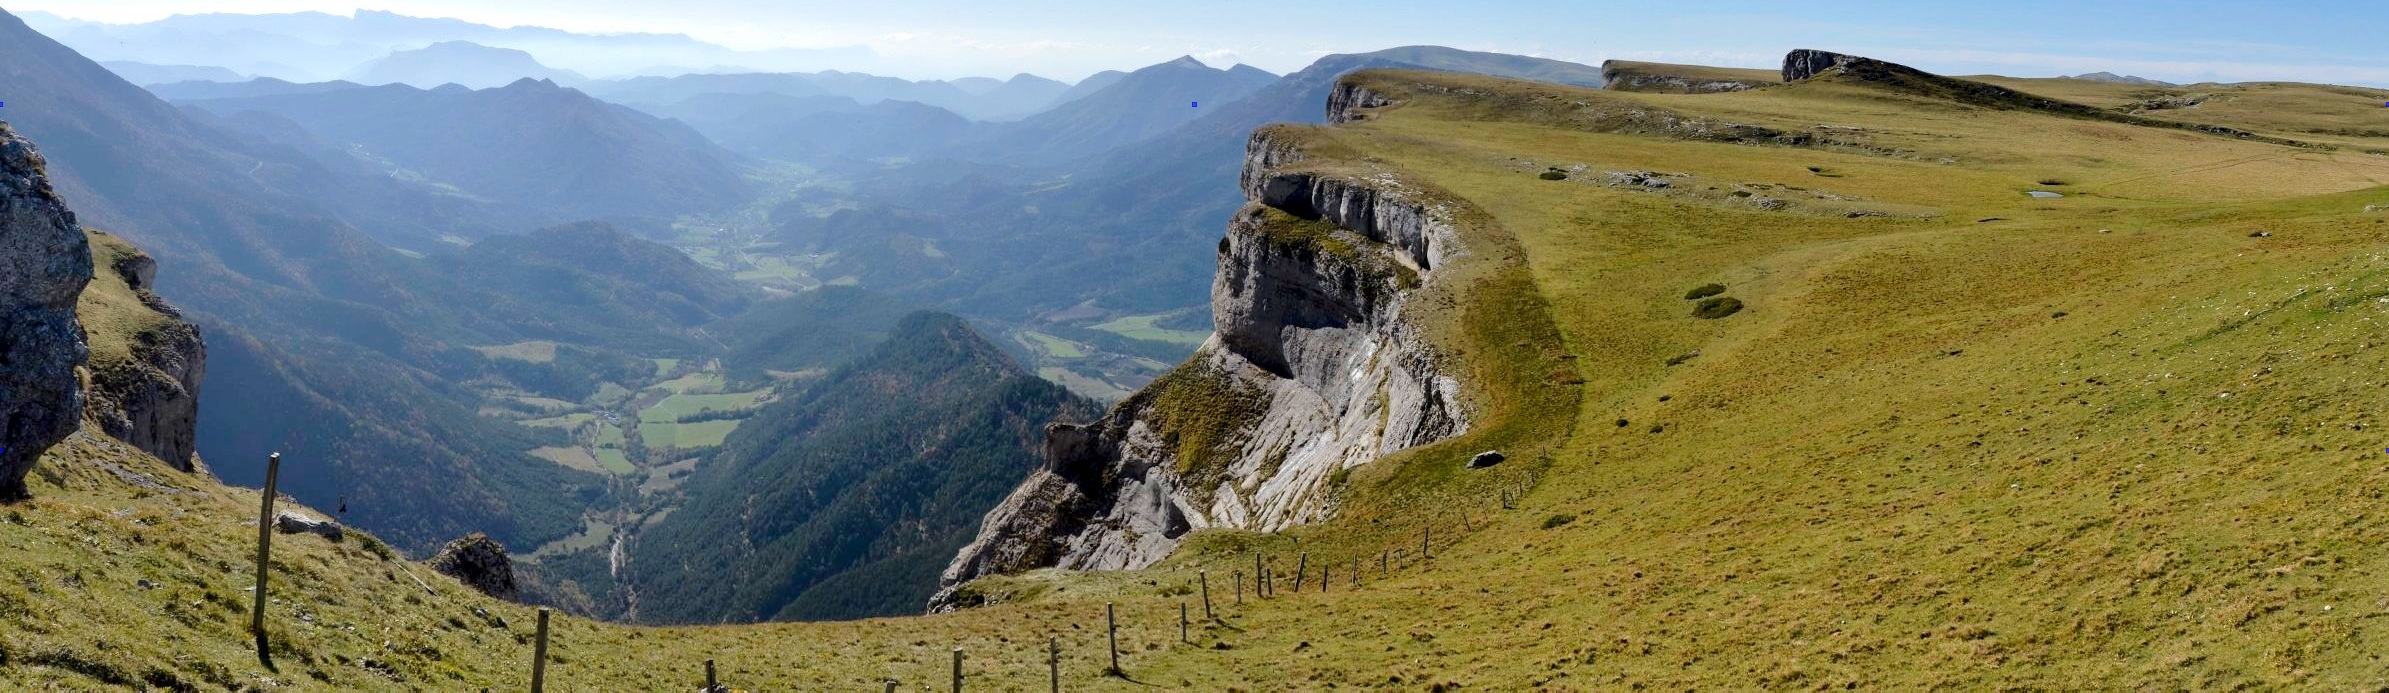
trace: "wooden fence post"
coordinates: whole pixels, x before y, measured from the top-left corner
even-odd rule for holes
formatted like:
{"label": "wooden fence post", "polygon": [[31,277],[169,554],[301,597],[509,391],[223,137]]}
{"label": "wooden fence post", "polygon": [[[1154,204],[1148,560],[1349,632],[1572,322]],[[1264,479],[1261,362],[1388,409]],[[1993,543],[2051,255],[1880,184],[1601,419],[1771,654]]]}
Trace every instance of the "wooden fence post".
{"label": "wooden fence post", "polygon": [[540,607],[537,612],[534,661],[532,673],[532,693],[544,693],[544,671],[549,639],[550,608]]}
{"label": "wooden fence post", "polygon": [[1294,591],[1299,594],[1301,590],[1304,580],[1307,574],[1307,552],[1298,555],[1298,565],[1295,573],[1293,587]]}
{"label": "wooden fence post", "polygon": [[1321,592],[1325,593],[1329,591],[1329,586],[1332,581],[1332,562],[1323,562],[1322,569],[1322,578],[1320,584]]}
{"label": "wooden fence post", "polygon": [[262,491],[258,530],[256,570],[251,628],[253,632],[257,655],[261,663],[271,666],[264,617],[268,596],[268,583],[274,502],[276,498],[280,457],[279,451],[269,454],[265,483]]}
{"label": "wooden fence post", "polygon": [[1235,604],[1242,606],[1244,590],[1241,570],[1237,570],[1234,575],[1235,593]]}
{"label": "wooden fence post", "polygon": [[1207,620],[1216,620],[1208,591],[1207,571],[1198,571],[1198,576],[1201,587],[1201,594]]}
{"label": "wooden fence post", "polygon": [[1059,693],[1059,652],[1057,636],[1049,636],[1049,673],[1050,693]]}
{"label": "wooden fence post", "polygon": [[1358,588],[1361,583],[1362,560],[1356,559],[1352,565],[1351,583],[1354,588]]}
{"label": "wooden fence post", "polygon": [[1188,636],[1188,629],[1189,621],[1187,604],[1181,600],[1180,609],[1180,621],[1181,643],[1187,643],[1191,642]]}
{"label": "wooden fence post", "polygon": [[951,680],[953,693],[961,693],[963,689],[963,648],[957,646],[952,649],[952,657]]}
{"label": "wooden fence post", "polygon": [[1381,550],[1381,577],[1390,577],[1390,550]]}
{"label": "wooden fence post", "polygon": [[1108,602],[1106,606],[1107,624],[1107,638],[1110,660],[1109,674],[1125,676],[1119,665],[1119,649],[1117,643],[1116,613],[1114,604]]}
{"label": "wooden fence post", "polygon": [[895,693],[899,685],[898,681],[894,679],[889,679],[884,682],[884,689],[885,693]]}
{"label": "wooden fence post", "polygon": [[709,659],[705,661],[706,682],[705,687],[705,693],[714,693],[719,687],[716,673],[715,660]]}
{"label": "wooden fence post", "polygon": [[1430,547],[1431,541],[1431,525],[1422,526],[1422,533],[1421,556],[1422,561],[1431,557]]}
{"label": "wooden fence post", "polygon": [[1254,552],[1255,577],[1254,594],[1256,599],[1266,598],[1265,584],[1266,580],[1265,575],[1264,561],[1260,553]]}

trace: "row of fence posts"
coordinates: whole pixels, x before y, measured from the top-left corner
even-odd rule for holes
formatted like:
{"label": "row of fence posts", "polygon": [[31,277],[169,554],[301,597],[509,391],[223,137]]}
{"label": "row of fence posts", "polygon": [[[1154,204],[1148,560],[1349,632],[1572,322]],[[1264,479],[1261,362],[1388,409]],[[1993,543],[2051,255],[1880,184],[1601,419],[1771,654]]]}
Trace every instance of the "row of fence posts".
{"label": "row of fence posts", "polygon": [[[274,503],[276,498],[281,455],[277,452],[269,455],[260,508],[256,578],[251,624],[258,659],[268,669],[273,671],[265,622]],[[544,693],[546,661],[548,657],[551,609],[538,607],[531,678],[531,693]],[[1120,662],[1116,605],[1108,602],[1105,609],[1109,665],[1104,673],[1109,676],[1126,677]],[[1264,553],[1254,551],[1254,597],[1267,598],[1274,596],[1274,576]],[[1060,689],[1059,636],[1048,636],[1049,689],[1057,693]],[[1525,481],[1499,488],[1501,507],[1508,510],[1539,477],[1531,473]],[[951,650],[950,683],[956,693],[963,690],[965,650],[958,646]],[[1196,571],[1205,620],[1217,621],[1210,594],[1207,570]],[[704,660],[706,693],[728,690],[719,685],[714,659]],[[1308,553],[1298,553],[1293,588],[1299,594],[1308,574]],[[1179,642],[1191,643],[1188,604],[1179,602]],[[1431,559],[1432,524],[1421,525],[1420,559]],[[1381,576],[1390,577],[1393,549],[1382,549],[1379,558]],[[1234,574],[1235,604],[1243,605],[1245,581],[1241,569]],[[1326,593],[1332,580],[1332,564],[1322,563],[1319,584],[1320,592]],[[1351,586],[1361,587],[1361,559],[1352,561]],[[885,691],[896,692],[899,682],[891,678],[885,682]],[[1472,528],[1464,509],[1459,512],[1464,530]]]}

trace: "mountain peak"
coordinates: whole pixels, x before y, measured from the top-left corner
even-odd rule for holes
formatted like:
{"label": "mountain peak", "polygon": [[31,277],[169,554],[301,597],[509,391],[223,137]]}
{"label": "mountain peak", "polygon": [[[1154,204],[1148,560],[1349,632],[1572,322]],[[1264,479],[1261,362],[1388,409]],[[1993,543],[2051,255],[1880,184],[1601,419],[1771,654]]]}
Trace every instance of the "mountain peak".
{"label": "mountain peak", "polygon": [[1163,64],[1167,66],[1203,69],[1212,69],[1206,64],[1190,55],[1183,55],[1183,56]]}

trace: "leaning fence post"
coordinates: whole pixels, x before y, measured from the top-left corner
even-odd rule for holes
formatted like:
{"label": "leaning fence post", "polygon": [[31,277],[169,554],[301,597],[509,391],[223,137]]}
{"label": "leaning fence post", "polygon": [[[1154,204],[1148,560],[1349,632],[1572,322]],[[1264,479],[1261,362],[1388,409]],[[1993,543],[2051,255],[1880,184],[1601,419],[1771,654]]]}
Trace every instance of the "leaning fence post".
{"label": "leaning fence post", "polygon": [[1298,555],[1298,565],[1295,573],[1293,587],[1294,591],[1299,594],[1303,585],[1304,580],[1307,574],[1307,552]]}
{"label": "leaning fence post", "polygon": [[1216,620],[1208,591],[1207,571],[1198,571],[1198,576],[1201,587],[1201,594],[1207,620]]}
{"label": "leaning fence post", "polygon": [[1352,586],[1356,588],[1360,586],[1361,582],[1362,560],[1357,558],[1352,565],[1351,582]]}
{"label": "leaning fence post", "polygon": [[269,454],[267,473],[261,496],[261,508],[259,516],[255,588],[251,625],[258,657],[261,662],[269,662],[268,645],[264,616],[268,595],[268,582],[274,501],[276,497],[280,456],[279,451]]}
{"label": "leaning fence post", "polygon": [[960,693],[963,689],[963,663],[964,655],[963,648],[957,646],[952,649],[952,657],[951,680],[953,693]]}
{"label": "leaning fence post", "polygon": [[1109,673],[1115,675],[1124,675],[1119,665],[1119,649],[1117,643],[1117,634],[1115,604],[1107,602],[1106,608],[1107,626],[1107,642],[1110,660]]}
{"label": "leaning fence post", "polygon": [[540,607],[537,612],[534,661],[532,673],[532,693],[544,693],[544,671],[549,639],[550,608]]}
{"label": "leaning fence post", "polygon": [[1329,586],[1332,581],[1332,562],[1328,563],[1323,563],[1322,570],[1322,578],[1320,584],[1322,593],[1329,592]]}
{"label": "leaning fence post", "polygon": [[1049,673],[1050,693],[1059,693],[1059,652],[1057,636],[1049,636]]}

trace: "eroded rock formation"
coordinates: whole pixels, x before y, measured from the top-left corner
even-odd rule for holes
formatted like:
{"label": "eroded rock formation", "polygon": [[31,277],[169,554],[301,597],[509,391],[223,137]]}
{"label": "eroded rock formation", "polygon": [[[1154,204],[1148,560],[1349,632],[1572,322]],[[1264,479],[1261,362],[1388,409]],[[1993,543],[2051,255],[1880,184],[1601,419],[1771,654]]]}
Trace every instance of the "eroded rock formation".
{"label": "eroded rock formation", "polygon": [[74,216],[50,187],[43,159],[31,143],[0,122],[0,365],[0,431],[0,497],[17,497],[25,492],[23,480],[43,451],[75,430],[83,407],[83,393],[75,369],[86,361],[88,350],[76,312],[77,297],[92,277],[91,252]]}
{"label": "eroded rock formation", "polygon": [[[1049,426],[1045,465],[987,516],[977,540],[961,550],[946,572],[933,611],[969,605],[971,598],[956,587],[979,577],[1050,566],[1078,569],[1142,568],[1164,558],[1187,532],[1210,527],[1275,530],[1325,519],[1333,512],[1335,472],[1463,432],[1467,420],[1457,404],[1459,388],[1405,315],[1406,298],[1462,249],[1440,207],[1389,173],[1356,174],[1306,164],[1303,128],[1275,126],[1254,133],[1241,181],[1250,203],[1233,218],[1221,243],[1212,296],[1217,333],[1190,360],[1089,424]],[[1348,117],[1343,109],[1386,105],[1384,98],[1362,89],[1338,87],[1330,119]]]}

